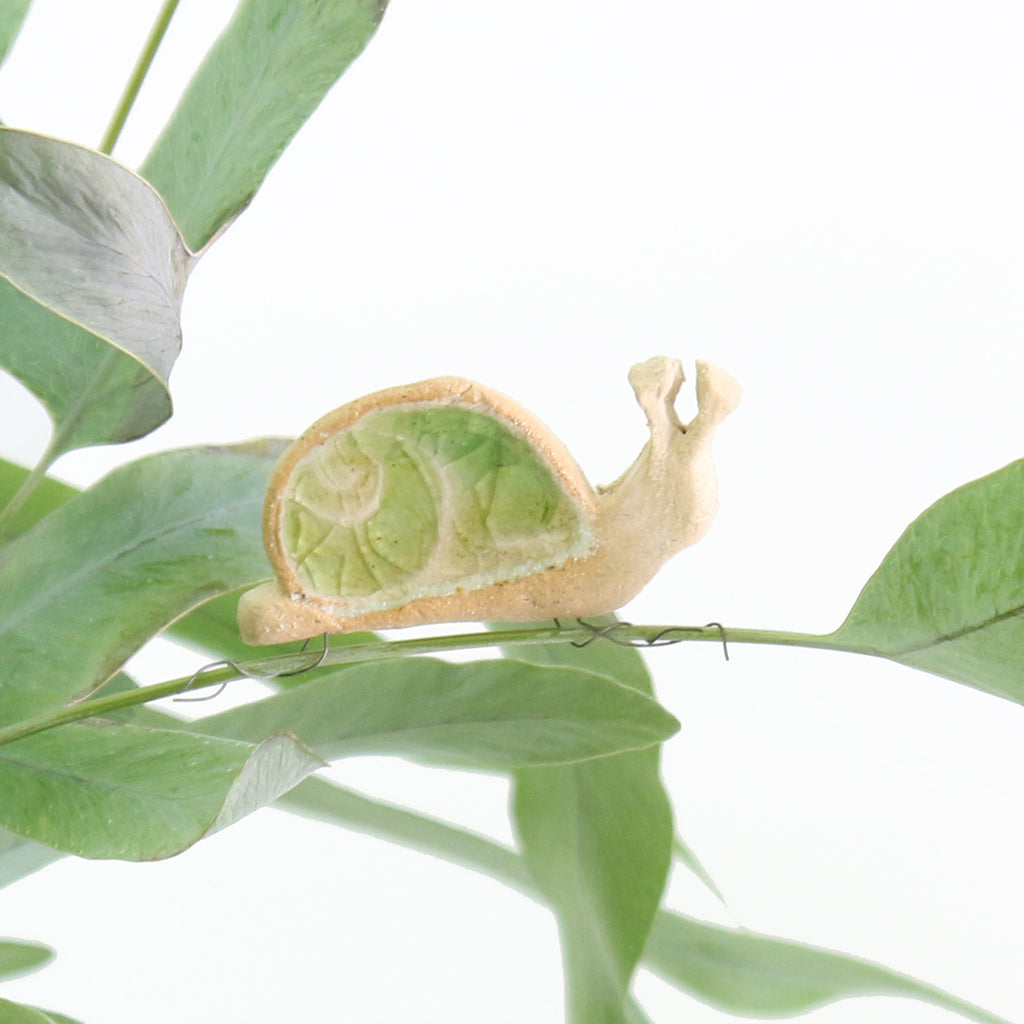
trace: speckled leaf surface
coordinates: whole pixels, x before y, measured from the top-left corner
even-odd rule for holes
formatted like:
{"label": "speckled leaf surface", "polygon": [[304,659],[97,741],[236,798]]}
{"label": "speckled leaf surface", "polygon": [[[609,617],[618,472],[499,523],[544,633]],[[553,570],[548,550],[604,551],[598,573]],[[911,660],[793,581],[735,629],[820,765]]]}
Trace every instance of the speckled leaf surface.
{"label": "speckled leaf surface", "polygon": [[255,581],[269,573],[261,539],[260,518],[267,477],[280,445],[256,445],[233,448],[187,449],[148,457],[121,467],[82,494],[66,502],[0,553],[0,723],[8,724],[62,704],[109,678],[151,635],[205,599]]}
{"label": "speckled leaf surface", "polygon": [[256,745],[181,731],[87,722],[71,723],[0,747],[0,823],[10,831],[82,857],[145,860],[171,856],[278,797],[324,763],[291,737],[273,736]]}
{"label": "speckled leaf surface", "polygon": [[947,677],[1020,703],[1024,702],[1024,534],[1021,524],[1024,505],[1024,463],[1023,459],[957,489],[937,501],[907,528],[863,589],[843,625],[826,639],[839,646],[879,655]]}

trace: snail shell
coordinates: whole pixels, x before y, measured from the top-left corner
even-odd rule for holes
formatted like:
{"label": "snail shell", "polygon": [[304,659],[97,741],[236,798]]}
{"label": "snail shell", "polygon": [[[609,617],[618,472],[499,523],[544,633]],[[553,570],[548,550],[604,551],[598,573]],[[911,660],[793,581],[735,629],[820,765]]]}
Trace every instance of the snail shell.
{"label": "snail shell", "polygon": [[683,375],[677,362],[659,357],[633,368],[629,377],[649,421],[652,437],[636,462],[615,484],[595,492],[565,448],[540,422],[507,397],[469,381],[448,376],[378,392],[339,408],[318,421],[288,448],[272,472],[264,513],[264,541],[276,579],[244,594],[239,605],[239,627],[246,643],[263,644],[333,632],[466,620],[520,621],[601,614],[628,602],[672,552],[702,536],[715,510],[714,477],[707,451],[711,431],[738,400],[738,386],[720,370],[698,363],[698,417],[685,429],[672,408]]}

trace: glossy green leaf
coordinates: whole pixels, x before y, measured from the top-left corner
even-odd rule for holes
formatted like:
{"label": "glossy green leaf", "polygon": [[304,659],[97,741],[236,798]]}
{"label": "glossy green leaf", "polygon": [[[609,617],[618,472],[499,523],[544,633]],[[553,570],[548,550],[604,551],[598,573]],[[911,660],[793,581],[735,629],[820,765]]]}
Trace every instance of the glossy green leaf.
{"label": "glossy green leaf", "polygon": [[863,589],[844,624],[826,640],[846,648],[882,656],[947,677],[1024,704],[1024,531],[1021,527],[1021,510],[1024,506],[1024,463],[1023,459],[945,495],[907,528]]}
{"label": "glossy green leaf", "polygon": [[51,948],[40,944],[8,940],[0,940],[0,981],[24,975],[39,969],[52,960],[55,954]]}
{"label": "glossy green leaf", "polygon": [[[565,965],[567,1018],[570,1024],[612,1024],[635,1021],[637,1010],[629,1001],[629,988],[663,891],[670,864],[673,840],[671,807],[660,777],[658,748],[654,748],[556,769],[532,769],[516,772],[513,812],[525,860],[539,890],[558,917]],[[634,649],[598,643],[579,649],[561,643],[515,651],[515,657],[546,665],[570,665],[605,674],[642,694],[652,693],[651,681],[641,656]]]}
{"label": "glossy green leaf", "polygon": [[125,465],[55,511],[3,550],[0,577],[0,725],[61,705],[105,681],[154,633],[204,599],[265,577],[269,572],[262,544],[260,522],[267,476],[280,448],[259,444],[232,448],[187,449],[153,456]]}
{"label": "glossy green leaf", "polygon": [[0,362],[42,400],[55,423],[54,449],[57,453],[86,445],[122,441],[146,434],[171,415],[167,379],[181,346],[180,304],[192,258],[160,197],[146,182],[108,157],[76,145],[28,132],[0,127]]}
{"label": "glossy green leaf", "polygon": [[164,197],[193,248],[198,249],[247,204],[282,151],[334,83],[368,43],[383,16],[386,0],[242,0],[234,17],[203,62],[140,171]]}
{"label": "glossy green leaf", "polygon": [[5,1024],[82,1024],[80,1022],[61,1014],[19,1004],[0,998],[0,1020]]}
{"label": "glossy green leaf", "polygon": [[764,1019],[795,1016],[840,999],[858,996],[901,996],[931,1003],[984,1024],[1008,1024],[1006,1020],[930,986],[868,961],[835,952],[741,930],[730,929],[669,912],[658,914],[645,954],[645,966],[698,999],[733,1014]]}
{"label": "glossy green leaf", "polygon": [[427,658],[413,658],[396,661],[359,664],[285,692],[195,722],[193,727],[215,735],[256,741],[271,733],[287,730],[327,760],[360,754],[393,754],[448,764],[494,769],[533,764],[556,764],[598,758],[616,751],[646,748],[672,735],[679,727],[675,719],[652,699],[604,677],[578,668],[544,669],[505,660],[481,661],[458,664]]}
{"label": "glossy green leaf", "polygon": [[32,0],[0,0],[0,65],[3,62],[20,29]]}
{"label": "glossy green leaf", "polygon": [[81,857],[144,860],[169,857],[281,795],[324,763],[291,737],[273,736],[256,745],[174,730],[161,730],[106,723],[87,722],[69,724],[0,747],[0,823],[8,830]]}

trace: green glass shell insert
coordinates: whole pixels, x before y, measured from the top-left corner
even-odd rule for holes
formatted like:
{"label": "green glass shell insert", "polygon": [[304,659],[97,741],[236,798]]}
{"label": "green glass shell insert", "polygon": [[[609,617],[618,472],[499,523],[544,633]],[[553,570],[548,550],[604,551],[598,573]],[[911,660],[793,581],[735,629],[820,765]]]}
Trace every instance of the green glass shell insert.
{"label": "green glass shell insert", "polygon": [[398,607],[416,598],[449,594],[523,576],[589,553],[594,543],[590,523],[549,464],[512,425],[495,416],[454,404],[425,403],[376,409],[315,447],[297,463],[283,495],[282,538],[284,552],[306,594],[335,599],[354,610],[366,611]]}

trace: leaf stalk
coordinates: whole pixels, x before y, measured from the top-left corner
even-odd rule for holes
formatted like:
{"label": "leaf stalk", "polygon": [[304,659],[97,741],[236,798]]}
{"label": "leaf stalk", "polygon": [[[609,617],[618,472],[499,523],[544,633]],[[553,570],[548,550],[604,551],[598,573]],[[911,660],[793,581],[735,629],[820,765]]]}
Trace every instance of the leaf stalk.
{"label": "leaf stalk", "polygon": [[56,435],[50,442],[37,463],[24,479],[5,507],[0,512],[0,543],[10,530],[12,522],[45,479],[51,466],[61,452],[59,442]]}
{"label": "leaf stalk", "polygon": [[373,640],[302,654],[289,654],[268,658],[215,664],[190,675],[105,696],[92,697],[0,728],[0,746],[72,722],[104,715],[186,692],[245,678],[269,679],[294,674],[312,668],[502,646],[506,647],[527,646],[562,641],[581,646],[594,642],[612,642],[642,648],[687,641],[769,644],[843,650],[853,650],[833,642],[828,636],[745,629],[726,629],[716,624],[692,627],[682,626],[635,625],[618,622],[604,628],[579,622],[538,627],[534,626],[403,640]]}
{"label": "leaf stalk", "polygon": [[115,146],[130,112],[178,5],[180,0],[165,0],[163,5],[145,42],[99,146],[99,152],[109,155]]}

